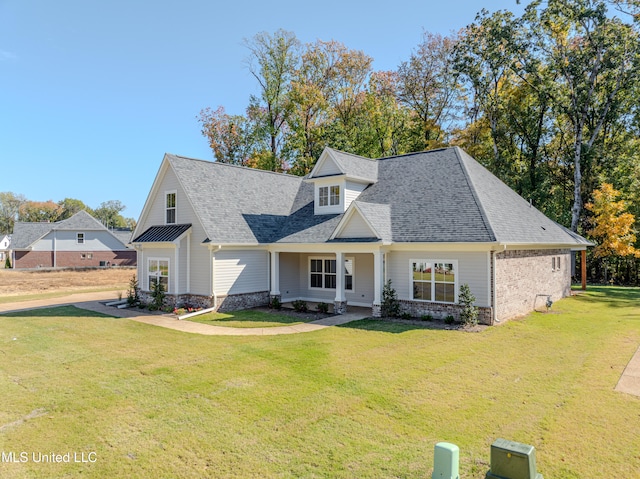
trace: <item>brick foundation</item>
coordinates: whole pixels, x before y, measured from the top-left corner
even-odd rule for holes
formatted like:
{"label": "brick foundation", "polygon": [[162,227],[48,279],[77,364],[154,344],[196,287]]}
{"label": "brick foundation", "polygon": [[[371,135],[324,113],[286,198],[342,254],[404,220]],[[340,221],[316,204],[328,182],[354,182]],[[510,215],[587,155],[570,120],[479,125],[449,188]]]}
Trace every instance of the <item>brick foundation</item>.
{"label": "brick foundation", "polygon": [[556,249],[554,250],[527,250],[507,251],[496,253],[496,300],[497,318],[502,321],[530,313],[534,309],[545,310],[546,298],[548,294],[553,302],[570,295],[571,287],[571,251]]}
{"label": "brick foundation", "polygon": [[57,251],[54,259],[54,253],[51,251],[16,251],[14,268],[26,268],[30,269],[34,268],[69,267],[97,267],[109,265],[110,266],[135,266],[137,262],[137,254],[135,250],[125,250],[121,251],[93,251],[81,252]]}
{"label": "brick foundation", "polygon": [[[415,318],[419,318],[424,315],[430,315],[435,319],[444,320],[447,316],[452,315],[456,321],[460,321],[460,314],[462,306],[455,304],[434,303],[408,300],[400,300],[400,312],[409,314]],[[478,320],[479,324],[492,325],[492,308],[488,307],[478,307]]]}
{"label": "brick foundation", "polygon": [[268,305],[270,297],[269,291],[264,291],[262,292],[250,293],[222,296],[218,296],[217,299],[216,310],[222,312],[239,310]]}

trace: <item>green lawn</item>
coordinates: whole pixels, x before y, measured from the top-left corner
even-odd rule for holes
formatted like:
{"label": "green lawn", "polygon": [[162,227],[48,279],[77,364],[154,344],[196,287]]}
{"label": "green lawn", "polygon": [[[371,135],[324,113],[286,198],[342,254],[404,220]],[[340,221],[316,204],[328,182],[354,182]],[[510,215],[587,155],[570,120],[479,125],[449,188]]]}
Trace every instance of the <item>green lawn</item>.
{"label": "green lawn", "polygon": [[640,289],[594,288],[587,293],[554,303],[552,314],[540,313],[477,333],[422,329],[416,326],[367,320],[309,333],[280,336],[216,337],[182,333],[123,319],[101,317],[69,307],[0,316],[0,451],[50,454],[82,453],[94,463],[0,463],[0,478],[103,477],[360,478],[431,478],[434,443],[447,440],[460,446],[461,478],[483,478],[488,469],[490,444],[498,437],[535,445],[539,471],[547,478],[629,477],[640,468],[640,398],[613,391],[623,369],[640,344]]}
{"label": "green lawn", "polygon": [[244,310],[228,313],[207,313],[200,315],[191,317],[186,320],[190,321],[217,326],[245,328],[261,328],[268,327],[289,326],[303,323],[300,319],[282,314],[270,313],[254,310]]}

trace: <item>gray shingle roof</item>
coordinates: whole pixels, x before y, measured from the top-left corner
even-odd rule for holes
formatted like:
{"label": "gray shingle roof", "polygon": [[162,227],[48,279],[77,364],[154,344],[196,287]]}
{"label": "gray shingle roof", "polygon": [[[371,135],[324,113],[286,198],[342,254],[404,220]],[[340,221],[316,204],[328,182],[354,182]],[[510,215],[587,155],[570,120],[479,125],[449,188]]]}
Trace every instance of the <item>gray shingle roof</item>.
{"label": "gray shingle roof", "polygon": [[150,227],[131,242],[135,243],[156,242],[171,242],[177,239],[189,229],[193,225],[189,224],[180,224],[176,225],[154,226]]}
{"label": "gray shingle roof", "polygon": [[[98,231],[102,230],[109,231],[104,225],[85,211],[82,210],[67,219],[56,222],[15,222],[13,231],[11,247],[14,249],[25,249],[30,247],[33,243],[47,234],[51,231],[90,231],[94,230]],[[123,236],[113,235],[125,245],[127,244],[121,239]],[[128,233],[130,238],[131,232]]]}
{"label": "gray shingle roof", "polygon": [[[404,242],[488,242],[584,245],[589,243],[546,217],[463,151],[455,147],[380,159],[374,161],[332,150],[332,156],[349,175],[361,178],[375,174],[377,180],[361,193],[355,203],[383,241]],[[167,155],[208,235],[207,241],[224,244],[287,243],[322,243],[328,241],[344,215],[313,215],[314,186],[298,177]]]}
{"label": "gray shingle roof", "polygon": [[193,159],[167,154],[165,157],[172,166],[192,204],[206,233],[208,242],[224,244],[246,244],[270,242],[274,235],[277,235],[290,212],[302,183],[302,178],[294,176],[219,163]]}
{"label": "gray shingle roof", "polygon": [[343,152],[329,148],[327,148],[331,153],[334,160],[347,177],[356,178],[367,180],[373,183],[378,180],[378,163],[376,160],[348,153]]}

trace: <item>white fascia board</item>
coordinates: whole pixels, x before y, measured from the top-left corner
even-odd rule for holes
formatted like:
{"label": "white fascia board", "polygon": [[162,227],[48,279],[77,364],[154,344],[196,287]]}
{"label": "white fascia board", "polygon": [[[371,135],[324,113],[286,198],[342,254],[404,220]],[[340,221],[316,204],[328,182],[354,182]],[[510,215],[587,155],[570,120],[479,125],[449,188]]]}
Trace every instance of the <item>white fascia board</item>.
{"label": "white fascia board", "polygon": [[343,243],[339,242],[332,242],[330,243],[276,243],[269,246],[269,252],[290,253],[295,253],[334,254],[337,250],[346,254],[367,253],[371,253],[383,250],[385,246],[382,242],[364,242],[362,243],[348,242]]}
{"label": "white fascia board", "polygon": [[172,248],[177,248],[177,244],[173,242],[137,242],[132,244],[136,249],[140,248],[141,249],[149,248],[150,249],[158,249],[165,248],[163,249]]}
{"label": "white fascia board", "polygon": [[389,251],[423,251],[446,252],[446,251],[457,252],[467,251],[471,252],[499,250],[501,251],[505,248],[500,243],[492,242],[469,243],[467,242],[416,242],[406,243],[394,242],[390,247]]}
{"label": "white fascia board", "polygon": [[535,243],[507,243],[505,245],[507,250],[534,250],[557,249],[569,249],[573,251],[579,251],[586,250],[589,245],[580,244],[572,243],[557,243],[553,244]]}

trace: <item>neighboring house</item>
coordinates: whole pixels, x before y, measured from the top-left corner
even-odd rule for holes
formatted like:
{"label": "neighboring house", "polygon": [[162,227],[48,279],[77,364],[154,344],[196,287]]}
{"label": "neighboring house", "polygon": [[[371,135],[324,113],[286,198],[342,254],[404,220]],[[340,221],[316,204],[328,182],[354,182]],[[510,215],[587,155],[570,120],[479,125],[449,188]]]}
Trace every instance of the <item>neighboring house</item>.
{"label": "neighboring house", "polygon": [[9,246],[11,242],[11,238],[7,235],[3,235],[5,236],[0,236],[0,268],[4,268],[6,259],[9,253]]}
{"label": "neighboring house", "polygon": [[136,264],[136,251],[127,245],[132,232],[128,232],[128,239],[108,229],[85,211],[81,211],[66,220],[51,223],[47,222],[37,223],[15,222],[11,248],[13,257],[12,264],[14,268],[65,267],[82,267],[115,265],[124,266],[132,266]]}
{"label": "neighboring house", "polygon": [[144,297],[155,279],[165,284],[170,301],[230,310],[266,304],[272,296],[284,302],[298,299],[332,303],[339,314],[349,305],[371,307],[373,316],[380,315],[383,286],[389,279],[400,300],[402,310],[416,316],[429,313],[436,317],[459,314],[458,295],[461,284],[469,284],[484,323],[508,319],[544,306],[548,295],[553,301],[570,294],[572,251],[585,250],[589,243],[543,215],[458,147],[372,160],[326,148],[311,173],[304,178],[165,154],[131,241],[138,252],[138,279]]}

